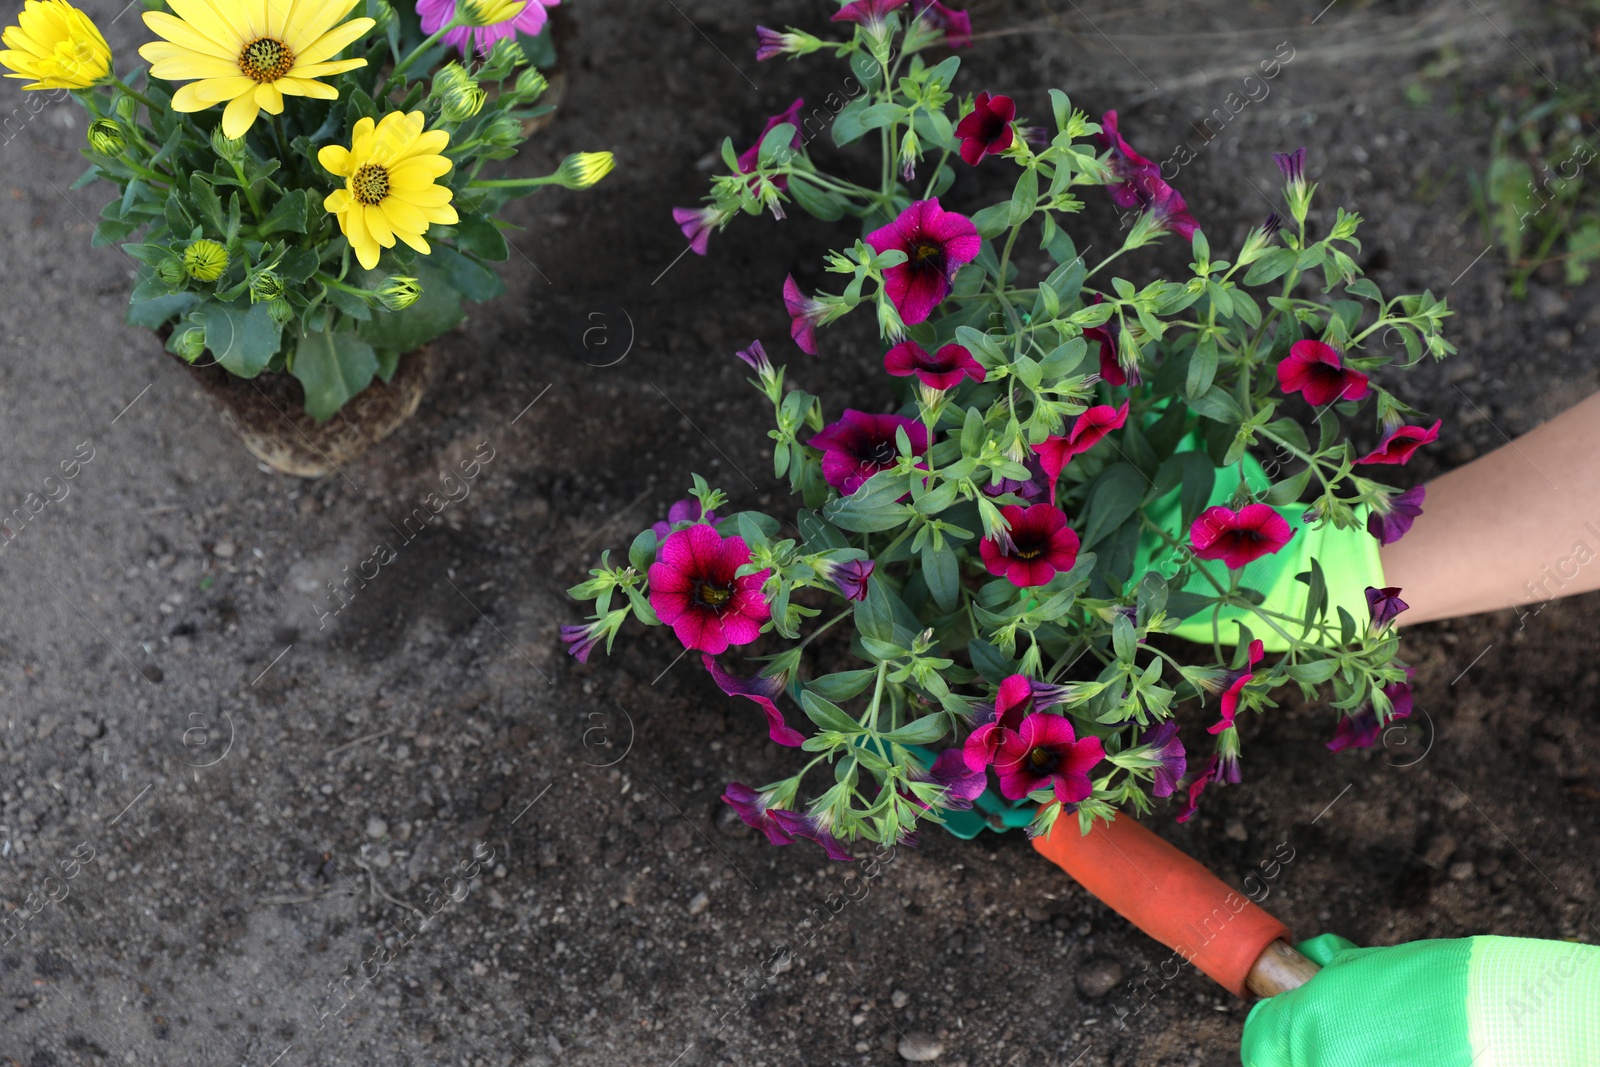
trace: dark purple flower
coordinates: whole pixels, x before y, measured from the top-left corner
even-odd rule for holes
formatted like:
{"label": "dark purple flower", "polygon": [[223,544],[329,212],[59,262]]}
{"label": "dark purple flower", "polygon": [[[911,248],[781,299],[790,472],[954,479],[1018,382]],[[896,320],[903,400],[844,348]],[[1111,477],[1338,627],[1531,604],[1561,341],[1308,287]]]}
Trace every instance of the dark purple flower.
{"label": "dark purple flower", "polygon": [[1264,658],[1264,643],[1259,639],[1251,642],[1247,649],[1246,666],[1241,669],[1227,669],[1211,671],[1202,674],[1196,671],[1195,682],[1203,689],[1212,694],[1221,694],[1220,703],[1221,720],[1207,729],[1209,734],[1217,734],[1233,727],[1243,689],[1253,680],[1253,670]]}
{"label": "dark purple flower", "polygon": [[982,486],[982,492],[991,497],[995,497],[1008,493],[1016,494],[1031,503],[1046,495],[1050,485],[1050,480],[1044,472],[1040,459],[1036,454],[1029,454],[1021,461],[1029,472],[1029,478],[1024,481],[1002,477],[998,482]]}
{"label": "dark purple flower", "polygon": [[596,622],[579,626],[567,625],[561,626],[561,640],[568,645],[566,651],[581,663],[586,663],[603,633],[602,623]]}
{"label": "dark purple flower", "polygon": [[1398,615],[1406,610],[1410,606],[1398,596],[1402,590],[1398,587],[1385,587],[1381,588],[1368,586],[1365,590],[1365,596],[1368,603],[1372,627],[1377,630],[1385,629]]}
{"label": "dark purple flower", "polygon": [[943,31],[945,35],[945,44],[952,48],[967,48],[973,43],[971,20],[968,12],[953,10],[938,0],[912,0],[912,14],[934,29]]}
{"label": "dark purple flower", "polygon": [[867,595],[867,583],[875,568],[875,561],[857,559],[828,565],[825,576],[833,581],[843,596],[852,601],[863,601]]}
{"label": "dark purple flower", "polygon": [[808,53],[820,45],[816,39],[806,35],[790,32],[778,32],[767,27],[758,25],[756,29],[758,44],[756,55],[758,62],[767,60],[780,55],[798,55]]}
{"label": "dark purple flower", "polygon": [[1155,229],[1174,233],[1192,242],[1194,233],[1199,227],[1197,221],[1189,211],[1185,199],[1171,186],[1160,179],[1139,179],[1135,184],[1141,189],[1141,200],[1150,211]]}
{"label": "dark purple flower", "polygon": [[942,751],[927,771],[920,774],[914,768],[912,774],[916,779],[932,782],[944,787],[945,791],[942,807],[948,810],[966,810],[971,808],[975,799],[984,792],[986,785],[986,775],[982,769],[974,771],[968,767],[962,750],[953,748]]}
{"label": "dark purple flower", "polygon": [[791,274],[786,276],[783,291],[783,297],[786,310],[791,318],[791,337],[801,350],[812,355],[817,354],[816,327],[826,312],[826,307],[820,302],[804,294]]}
{"label": "dark purple flower", "polygon": [[[652,529],[659,541],[664,541],[679,523],[696,523],[702,520],[702,506],[699,500],[690,498],[677,501],[670,506],[666,520],[653,523]],[[710,512],[705,515],[705,521],[714,524],[716,520],[716,512]]]}
{"label": "dark purple flower", "polygon": [[804,743],[805,736],[787,724],[781,710],[775,705],[775,698],[785,689],[782,676],[756,676],[741,678],[726,671],[718,665],[711,655],[702,653],[702,662],[716,684],[726,695],[743,697],[757,704],[765,715],[769,728],[769,737],[775,743],[789,747],[798,747]]}
{"label": "dark purple flower", "polygon": [[1138,740],[1138,745],[1150,747],[1150,756],[1160,759],[1160,764],[1152,769],[1154,780],[1152,792],[1157,797],[1171,796],[1187,768],[1185,749],[1178,735],[1178,726],[1176,722],[1169,720],[1158,724],[1143,733]]}
{"label": "dark purple flower", "polygon": [[725,219],[723,213],[713,205],[699,209],[677,207],[672,209],[672,215],[687,240],[691,251],[698,255],[707,255],[710,235],[721,226]]}
{"label": "dark purple flower", "polygon": [[1273,160],[1289,184],[1298,186],[1304,184],[1304,166],[1306,158],[1306,148],[1301,147],[1290,153],[1277,153],[1273,155]]}
{"label": "dark purple flower", "polygon": [[1203,770],[1193,779],[1188,787],[1186,800],[1182,803],[1175,820],[1180,823],[1188,821],[1197,810],[1200,797],[1209,784],[1222,780],[1223,773],[1219,757],[1214,753],[1209,759]]}
{"label": "dark purple flower", "polygon": [[773,809],[770,814],[783,830],[793,837],[802,837],[812,840],[821,846],[831,859],[844,862],[852,862],[853,858],[833,835],[824,818],[818,815],[802,814],[794,811]]}
{"label": "dark purple flower", "polygon": [[1104,747],[1100,738],[1093,736],[1078,739],[1071,724],[1065,717],[1046,713],[1028,715],[1017,731],[1004,739],[996,752],[994,766],[999,777],[1002,795],[1016,801],[1043,787],[1053,786],[1056,798],[1064,804],[1082,802],[1094,791],[1087,773],[1104,759]]}
{"label": "dark purple flower", "polygon": [[944,211],[937,197],[912,203],[891,223],[867,235],[866,242],[878,253],[897,250],[905,253],[907,261],[884,270],[883,289],[906,325],[924,323],[935,307],[950,293],[953,275],[958,269],[976,258],[982,246],[982,240],[970,218],[958,213]]}
{"label": "dark purple flower", "polygon": [[1277,381],[1285,393],[1301,392],[1309,404],[1320,408],[1337,400],[1355,401],[1364,398],[1370,390],[1368,375],[1344,366],[1337,350],[1324,342],[1308,339],[1298,341],[1291,345],[1288,356],[1276,366]]}
{"label": "dark purple flower", "polygon": [[1288,225],[1277,211],[1273,209],[1261,227],[1268,238],[1275,237]]}
{"label": "dark purple flower", "polygon": [[1079,555],[1080,538],[1069,525],[1066,514],[1052,504],[1038,503],[1025,508],[1015,505],[1004,505],[999,509],[1010,527],[1004,543],[998,538],[983,538],[979,543],[980,556],[991,574],[1004,577],[1019,588],[1045,585],[1058,573],[1072,570]]}
{"label": "dark purple flower", "polygon": [[1100,120],[1101,132],[1093,136],[1100,149],[1110,149],[1109,165],[1114,176],[1120,179],[1119,183],[1108,187],[1108,192],[1116,206],[1126,208],[1149,205],[1145,195],[1135,183],[1138,178],[1160,180],[1160,166],[1133,149],[1119,132],[1117,111],[1106,111]]}
{"label": "dark purple flower", "polygon": [[927,427],[920,421],[897,415],[874,415],[848,408],[840,419],[812,436],[808,444],[823,450],[822,471],[825,481],[844,495],[850,495],[874,474],[894,467],[898,459],[896,431],[902,429],[906,432],[913,453],[919,455],[928,449]]}
{"label": "dark purple flower", "polygon": [[952,343],[944,345],[931,355],[914,341],[906,340],[892,347],[886,355],[884,361],[885,370],[893,376],[902,377],[914,375],[926,386],[943,391],[958,385],[965,377],[981,383],[985,380],[986,371],[963,345]]}
{"label": "dark purple flower", "polygon": [[730,782],[721,798],[733,809],[745,823],[762,832],[772,844],[781,846],[792,844],[794,836],[773,817],[775,809],[769,807],[771,798],[770,794],[757,791],[740,782]]}
{"label": "dark purple flower", "polygon": [[752,341],[747,349],[736,352],[736,356],[753,368],[763,379],[772,373],[773,367],[761,341],[757,339]]}
{"label": "dark purple flower", "polygon": [[1015,103],[1011,97],[980,92],[975,97],[973,110],[961,119],[954,129],[955,136],[961,141],[959,153],[964,162],[976,167],[986,155],[999,155],[1011,147],[1014,139],[1012,124],[1016,116]]}
{"label": "dark purple flower", "polygon": [[[1082,331],[1085,339],[1099,343],[1099,361],[1101,378],[1111,386],[1137,386],[1142,383],[1136,366],[1125,368],[1120,364],[1119,341],[1122,329],[1120,317],[1115,314],[1101,326],[1087,328]],[[1099,304],[1104,302],[1103,294],[1096,293],[1092,303]]]}
{"label": "dark purple flower", "polygon": [[[1380,724],[1370,703],[1363,703],[1354,714],[1340,719],[1334,738],[1324,746],[1334,753],[1349,748],[1371,748],[1387,724]],[[1410,718],[1414,707],[1411,686],[1406,682],[1398,682],[1382,688],[1382,692],[1390,699],[1392,707],[1388,721]]]}
{"label": "dark purple flower", "polygon": [[1381,512],[1375,508],[1368,514],[1367,531],[1384,545],[1395,543],[1409,531],[1416,518],[1423,513],[1422,505],[1425,499],[1426,487],[1419,484],[1390,499],[1387,512]]}

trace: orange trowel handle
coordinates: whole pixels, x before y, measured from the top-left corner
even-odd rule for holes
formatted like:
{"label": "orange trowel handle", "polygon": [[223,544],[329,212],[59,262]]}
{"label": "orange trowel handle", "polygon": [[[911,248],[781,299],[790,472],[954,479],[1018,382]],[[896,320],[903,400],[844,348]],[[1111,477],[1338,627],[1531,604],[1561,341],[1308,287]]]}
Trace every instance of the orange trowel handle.
{"label": "orange trowel handle", "polygon": [[1266,996],[1304,983],[1317,969],[1286,944],[1291,932],[1284,924],[1214,876],[1210,871],[1126,814],[1081,836],[1076,818],[1060,818],[1049,834],[1034,839],[1035,848],[1079,882],[1084,888],[1149,935],[1175,951],[1221,985],[1240,996],[1248,989]]}

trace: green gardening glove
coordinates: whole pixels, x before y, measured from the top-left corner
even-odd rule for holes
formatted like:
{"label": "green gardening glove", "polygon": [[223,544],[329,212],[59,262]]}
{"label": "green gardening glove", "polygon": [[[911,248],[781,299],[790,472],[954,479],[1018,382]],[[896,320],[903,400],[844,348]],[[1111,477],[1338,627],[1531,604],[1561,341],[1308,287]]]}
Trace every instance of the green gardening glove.
{"label": "green gardening glove", "polygon": [[[1273,508],[1288,525],[1291,535],[1284,547],[1243,567],[1239,585],[1263,594],[1262,609],[1299,620],[1304,614],[1312,588],[1295,577],[1309,570],[1313,558],[1319,563],[1328,591],[1327,619],[1338,621],[1338,607],[1348,611],[1359,629],[1364,627],[1369,613],[1364,590],[1369,586],[1384,588],[1378,540],[1365,530],[1365,508],[1357,508],[1358,527],[1340,530],[1327,523],[1315,526],[1302,522],[1303,506]],[[1239,641],[1239,622],[1244,622],[1268,652],[1283,652],[1290,647],[1284,636],[1242,607],[1207,608],[1183,620],[1174,632],[1185,639],[1208,644],[1215,640],[1232,645]],[[1174,549],[1155,532],[1147,532],[1138,545],[1133,574],[1154,570],[1171,579],[1188,553]],[[1150,518],[1182,546],[1190,543],[1190,529],[1182,526],[1181,489],[1175,489],[1150,506]],[[1206,508],[1228,505],[1239,483],[1239,464],[1219,470]],[[1243,462],[1245,483],[1255,493],[1263,493],[1271,484],[1257,461],[1247,455]],[[1224,589],[1230,585],[1230,572],[1223,560],[1194,560],[1195,568],[1204,568]],[[1181,592],[1215,597],[1216,586],[1194,570]],[[1300,624],[1279,619],[1277,624],[1298,637]]]}
{"label": "green gardening glove", "polygon": [[1415,942],[1392,947],[1362,949],[1335,935],[1325,935],[1296,947],[1324,968],[1305,985],[1257,1003],[1246,1020],[1241,1051],[1243,1067],[1595,1067],[1600,1064],[1600,947],[1565,942],[1488,936]]}

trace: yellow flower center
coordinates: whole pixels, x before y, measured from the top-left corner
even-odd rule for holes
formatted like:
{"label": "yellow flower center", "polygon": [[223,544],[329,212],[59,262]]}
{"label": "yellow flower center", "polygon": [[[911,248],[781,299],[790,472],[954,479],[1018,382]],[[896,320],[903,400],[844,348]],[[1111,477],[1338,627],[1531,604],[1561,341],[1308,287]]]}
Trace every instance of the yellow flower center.
{"label": "yellow flower center", "polygon": [[283,43],[275,39],[264,37],[245,45],[239,56],[238,65],[244,75],[258,82],[271,83],[285,76],[295,64],[295,54]]}
{"label": "yellow flower center", "polygon": [[377,164],[368,163],[361,166],[349,180],[349,190],[358,202],[368,206],[375,206],[382,202],[390,191],[390,180],[387,168]]}

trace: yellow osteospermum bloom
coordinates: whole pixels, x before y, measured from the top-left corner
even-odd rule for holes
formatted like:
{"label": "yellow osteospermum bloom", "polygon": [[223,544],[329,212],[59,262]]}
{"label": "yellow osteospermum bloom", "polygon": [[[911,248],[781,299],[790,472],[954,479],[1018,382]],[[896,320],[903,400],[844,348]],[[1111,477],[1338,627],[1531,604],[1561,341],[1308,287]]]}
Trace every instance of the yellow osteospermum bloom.
{"label": "yellow osteospermum bloom", "polygon": [[423,235],[430,224],[455,224],[459,217],[450,203],[454,193],[446,186],[435,184],[435,179],[452,170],[453,162],[441,154],[450,141],[448,132],[441,130],[424,132],[424,115],[420,110],[406,114],[391,111],[377,124],[370,118],[362,118],[353,127],[351,148],[329,145],[319,150],[318,161],[330,172],[346,179],[345,187],[326,196],[324,208],[337,216],[341,228],[364,269],[376,267],[382,248],[393,248],[397,238],[424,255],[432,250]]}
{"label": "yellow osteospermum bloom", "polygon": [[0,38],[8,49],[0,52],[0,63],[14,72],[5,77],[35,79],[23,89],[83,89],[94,85],[110,73],[111,57],[109,46],[92,21],[82,12],[63,0],[28,0],[16,26],[7,27]]}
{"label": "yellow osteospermum bloom", "polygon": [[168,0],[174,14],[152,11],[142,15],[147,26],[165,40],[142,45],[140,55],[152,64],[149,74],[166,80],[188,82],[174,93],[172,107],[178,112],[197,112],[228,100],[221,125],[227,138],[243,138],[262,109],[275,116],[283,111],[283,94],[336,100],[338,91],[316,79],[365,66],[365,59],[335,60],[331,58],[375,26],[374,20],[363,17],[339,24],[359,0],[322,0],[318,2],[280,0]]}

